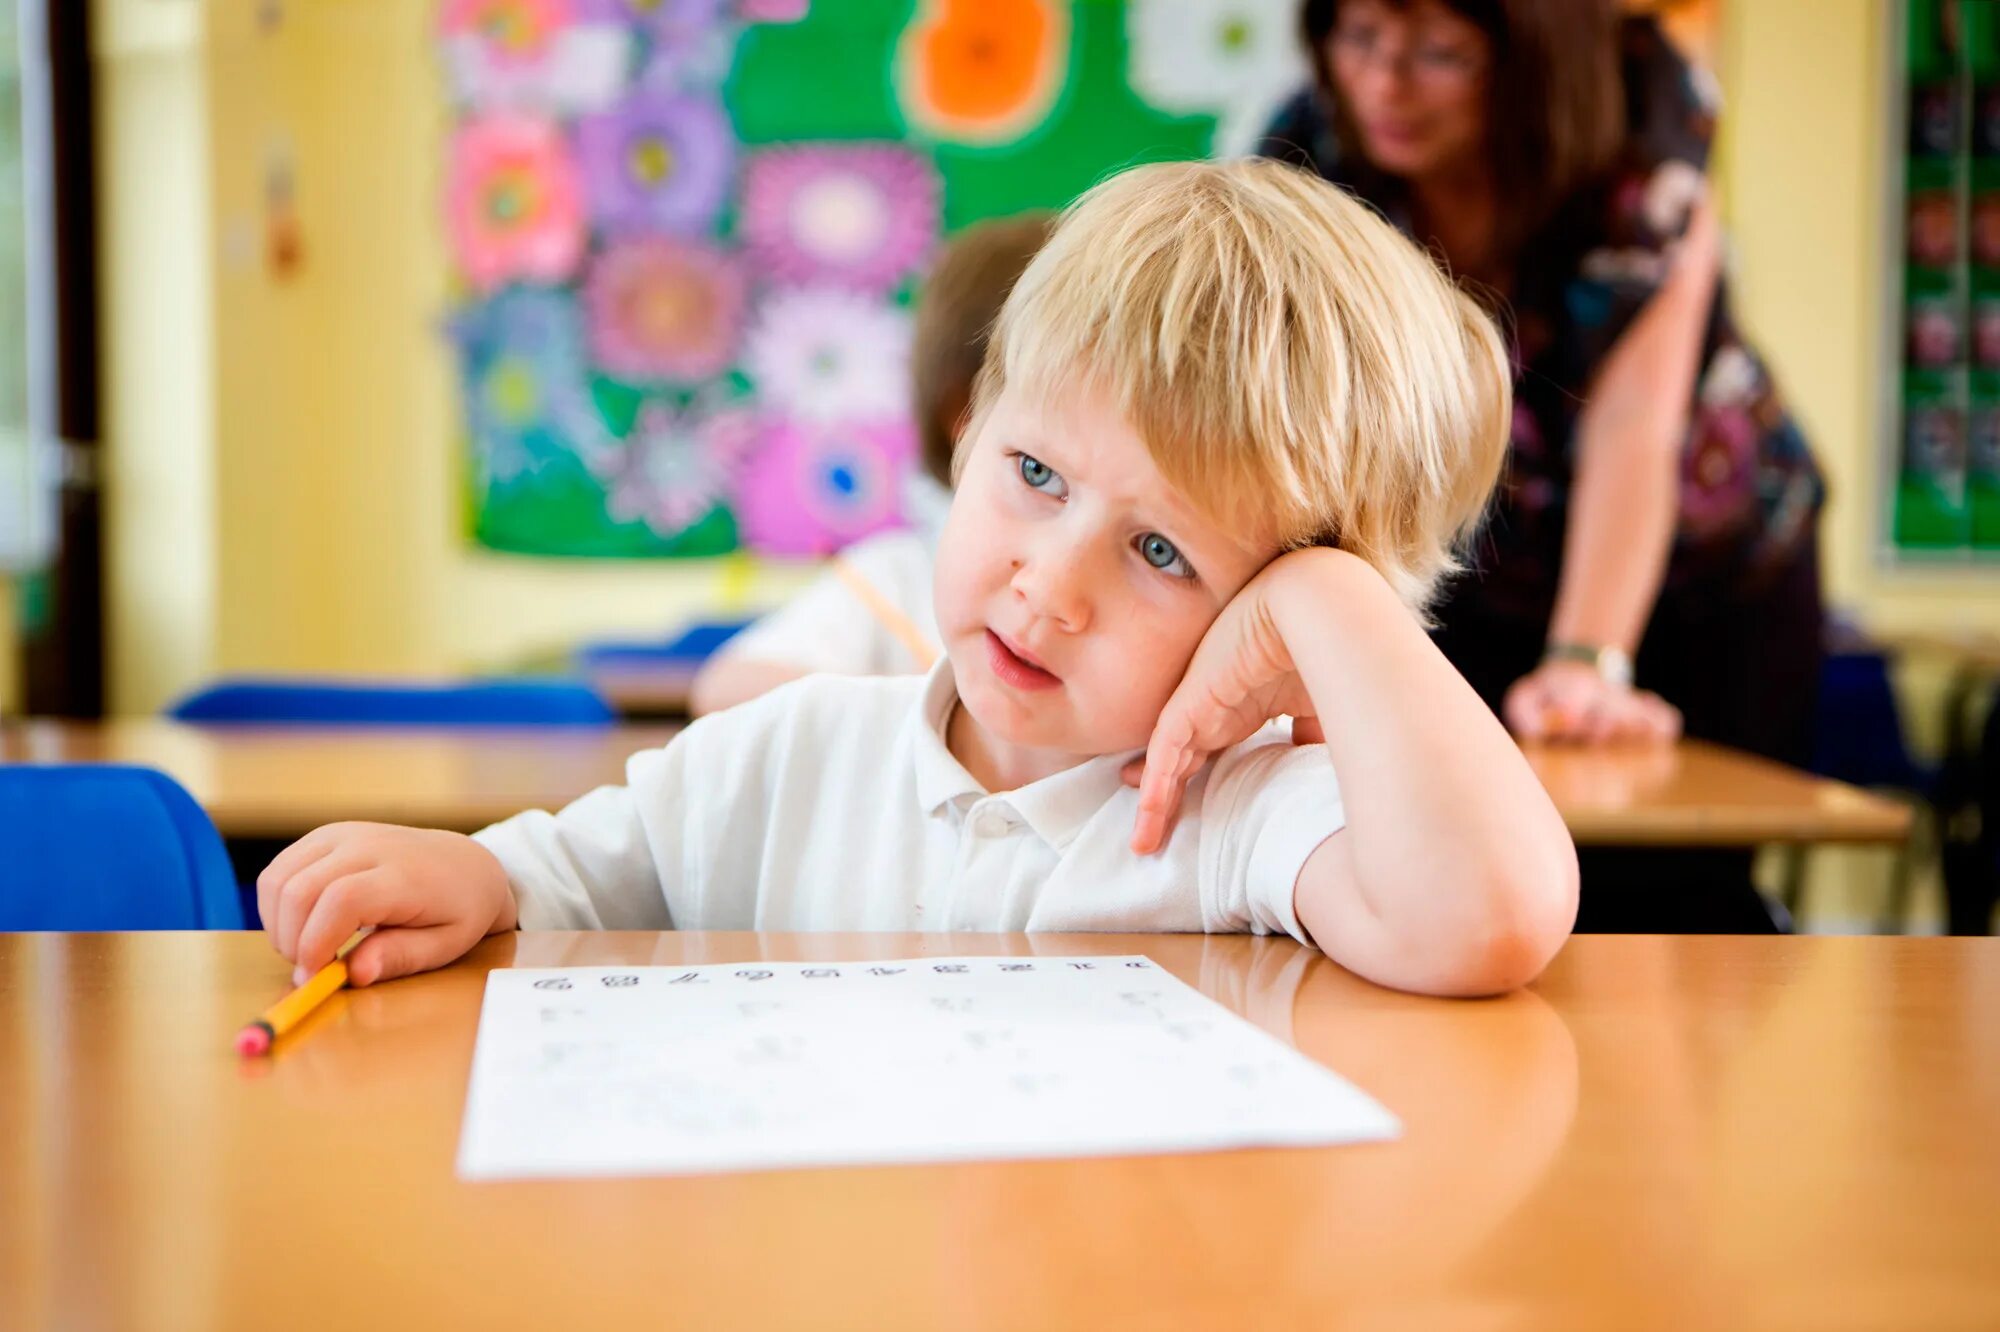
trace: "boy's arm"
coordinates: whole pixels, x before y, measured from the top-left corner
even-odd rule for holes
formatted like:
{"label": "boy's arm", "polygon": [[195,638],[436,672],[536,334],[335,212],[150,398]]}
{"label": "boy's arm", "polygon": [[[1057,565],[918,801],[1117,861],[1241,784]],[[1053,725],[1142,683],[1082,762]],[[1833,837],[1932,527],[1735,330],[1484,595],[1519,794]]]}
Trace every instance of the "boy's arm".
{"label": "boy's arm", "polygon": [[1379,574],[1351,553],[1317,548],[1282,556],[1245,588],[1216,621],[1164,712],[1148,752],[1134,847],[1144,853],[1163,843],[1187,779],[1210,754],[1245,737],[1267,716],[1287,711],[1322,729],[1345,805],[1345,828],[1310,853],[1294,884],[1298,920],[1331,957],[1372,980],[1399,988],[1444,994],[1481,994],[1513,989],[1534,978],[1565,939],[1574,920],[1577,876],[1574,848],[1558,813],[1504,728],[1434,646]]}
{"label": "boy's arm", "polygon": [[468,837],[452,832],[363,823],[333,824],[314,831],[282,851],[258,878],[259,911],[273,946],[305,975],[320,968],[360,928],[374,930],[348,957],[350,980],[359,986],[449,964],[487,935],[522,928],[671,928],[654,853],[672,853],[680,823],[670,818],[651,836],[639,814],[640,798],[674,810],[678,765],[670,750],[638,754],[628,765],[628,786],[602,787],[554,814],[531,810]]}
{"label": "boy's arm", "polygon": [[1302,924],[1342,964],[1383,984],[1435,993],[1476,994],[1513,990],[1536,977],[1567,937],[1576,915],[1577,869],[1574,846],[1558,812],[1501,723],[1422,631],[1385,582],[1356,556],[1315,550],[1270,589],[1278,627],[1325,734],[1329,755],[1341,779],[1348,826],[1310,855],[1297,880],[1294,904]]}

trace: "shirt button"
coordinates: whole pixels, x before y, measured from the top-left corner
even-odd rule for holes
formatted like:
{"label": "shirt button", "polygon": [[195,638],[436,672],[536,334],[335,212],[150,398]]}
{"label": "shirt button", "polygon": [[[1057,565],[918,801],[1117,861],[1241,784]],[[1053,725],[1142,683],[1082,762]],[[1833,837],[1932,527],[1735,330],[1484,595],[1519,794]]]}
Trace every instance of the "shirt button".
{"label": "shirt button", "polygon": [[1009,821],[1004,813],[990,808],[980,812],[975,821],[975,832],[982,837],[999,837],[1008,831]]}

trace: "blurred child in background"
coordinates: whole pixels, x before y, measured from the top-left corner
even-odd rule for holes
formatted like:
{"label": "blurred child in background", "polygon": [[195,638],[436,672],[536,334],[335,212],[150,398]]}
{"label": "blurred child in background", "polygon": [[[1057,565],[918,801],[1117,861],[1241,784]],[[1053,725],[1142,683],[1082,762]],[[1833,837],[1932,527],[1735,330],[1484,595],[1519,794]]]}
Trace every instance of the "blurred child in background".
{"label": "blurred child in background", "polygon": [[924,471],[911,477],[907,501],[912,527],[866,538],[845,549],[829,569],[793,599],[731,640],[706,663],[691,687],[691,711],[698,716],[736,705],[809,673],[876,675],[924,672],[935,660],[938,639],[931,594],[936,532],[948,505],[952,458],[994,322],[1012,286],[1047,238],[1053,215],[1040,211],[973,224],[950,239],[918,293],[911,367],[913,408],[920,435]]}

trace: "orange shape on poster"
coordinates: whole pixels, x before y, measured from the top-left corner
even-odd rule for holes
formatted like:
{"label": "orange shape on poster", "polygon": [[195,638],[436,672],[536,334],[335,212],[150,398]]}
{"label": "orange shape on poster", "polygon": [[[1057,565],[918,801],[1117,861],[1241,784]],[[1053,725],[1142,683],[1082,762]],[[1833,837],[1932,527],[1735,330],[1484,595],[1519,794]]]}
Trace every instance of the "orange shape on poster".
{"label": "orange shape on poster", "polygon": [[1047,0],[924,0],[900,43],[898,85],[906,115],[915,128],[940,138],[994,144],[1018,138],[1043,118],[1060,88],[1067,65],[1070,21],[1067,7]]}

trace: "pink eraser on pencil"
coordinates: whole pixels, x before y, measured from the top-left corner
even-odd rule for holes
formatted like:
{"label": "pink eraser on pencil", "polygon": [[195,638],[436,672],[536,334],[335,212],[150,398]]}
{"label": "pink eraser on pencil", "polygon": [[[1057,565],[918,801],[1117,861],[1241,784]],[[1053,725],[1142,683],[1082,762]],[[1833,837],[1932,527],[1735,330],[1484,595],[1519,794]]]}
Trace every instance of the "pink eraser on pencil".
{"label": "pink eraser on pencil", "polygon": [[244,1056],[259,1056],[267,1053],[271,1049],[272,1039],[269,1029],[261,1023],[254,1023],[242,1029],[235,1041],[235,1048],[238,1054]]}

